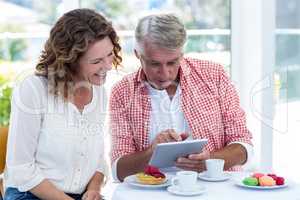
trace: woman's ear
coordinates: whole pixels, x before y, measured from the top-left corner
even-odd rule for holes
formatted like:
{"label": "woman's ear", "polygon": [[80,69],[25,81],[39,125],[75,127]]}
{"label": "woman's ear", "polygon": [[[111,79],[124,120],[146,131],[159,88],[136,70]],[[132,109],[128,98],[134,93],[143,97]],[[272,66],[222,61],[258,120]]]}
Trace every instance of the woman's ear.
{"label": "woman's ear", "polygon": [[140,59],[140,56],[137,50],[135,49],[134,48],[135,57],[136,55],[137,59]]}

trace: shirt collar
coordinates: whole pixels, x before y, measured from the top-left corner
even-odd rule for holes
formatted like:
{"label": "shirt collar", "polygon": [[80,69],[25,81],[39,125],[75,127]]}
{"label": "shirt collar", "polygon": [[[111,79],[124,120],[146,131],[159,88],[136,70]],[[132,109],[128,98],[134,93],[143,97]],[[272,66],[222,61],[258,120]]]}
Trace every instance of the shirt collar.
{"label": "shirt collar", "polygon": [[[163,96],[167,95],[167,91],[165,90],[159,90],[154,88],[147,82],[145,82],[146,87],[148,90],[150,95],[158,95]],[[181,88],[179,84],[178,85],[176,89],[176,93],[175,91],[174,97],[176,97],[180,95],[181,93]]]}

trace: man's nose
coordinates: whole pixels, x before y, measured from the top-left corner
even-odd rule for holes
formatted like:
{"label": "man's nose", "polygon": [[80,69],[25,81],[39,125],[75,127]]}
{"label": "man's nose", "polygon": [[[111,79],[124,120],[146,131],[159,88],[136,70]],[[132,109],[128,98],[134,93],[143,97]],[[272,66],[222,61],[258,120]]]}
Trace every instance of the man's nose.
{"label": "man's nose", "polygon": [[160,72],[160,74],[164,77],[168,78],[170,74],[170,70],[168,66],[165,64],[163,65],[162,66]]}

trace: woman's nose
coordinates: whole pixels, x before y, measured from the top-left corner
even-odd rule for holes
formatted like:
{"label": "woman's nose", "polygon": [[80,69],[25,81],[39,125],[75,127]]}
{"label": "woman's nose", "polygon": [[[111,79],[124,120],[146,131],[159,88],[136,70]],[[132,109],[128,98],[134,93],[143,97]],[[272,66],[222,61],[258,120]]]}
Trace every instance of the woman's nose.
{"label": "woman's nose", "polygon": [[104,66],[107,71],[111,70],[112,68],[112,59],[108,58],[105,58],[104,61]]}

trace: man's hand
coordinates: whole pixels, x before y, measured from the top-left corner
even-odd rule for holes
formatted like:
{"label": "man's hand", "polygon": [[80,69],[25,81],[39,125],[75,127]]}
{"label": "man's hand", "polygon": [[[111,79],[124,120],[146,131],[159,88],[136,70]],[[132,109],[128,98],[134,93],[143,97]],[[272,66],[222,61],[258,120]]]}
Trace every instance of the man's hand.
{"label": "man's hand", "polygon": [[101,196],[99,191],[93,190],[87,190],[84,194],[82,198],[82,200],[102,200],[102,196]]}
{"label": "man's hand", "polygon": [[178,134],[172,129],[168,129],[168,130],[163,131],[158,134],[155,138],[151,145],[151,149],[154,150],[154,148],[155,148],[157,144],[162,143],[174,142],[178,141],[182,141],[182,137]]}
{"label": "man's hand", "polygon": [[147,166],[150,159],[157,144],[164,143],[179,141],[183,141],[180,135],[176,133],[173,129],[168,129],[157,134],[155,138],[151,144],[146,150],[137,152],[127,155],[123,156],[118,160],[117,167],[117,175],[119,180],[123,181],[125,177],[139,172],[145,170],[143,169]]}
{"label": "man's hand", "polygon": [[179,157],[176,162],[176,167],[182,168],[182,169],[186,170],[190,170],[194,171],[201,172],[205,170],[206,170],[205,161],[206,160],[210,158],[210,155],[208,151],[205,151],[198,154],[191,154],[187,157]]}
{"label": "man's hand", "polygon": [[185,140],[189,137],[189,134],[184,132],[180,134],[180,136],[183,142]]}

